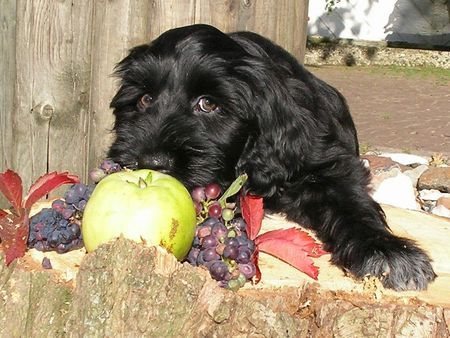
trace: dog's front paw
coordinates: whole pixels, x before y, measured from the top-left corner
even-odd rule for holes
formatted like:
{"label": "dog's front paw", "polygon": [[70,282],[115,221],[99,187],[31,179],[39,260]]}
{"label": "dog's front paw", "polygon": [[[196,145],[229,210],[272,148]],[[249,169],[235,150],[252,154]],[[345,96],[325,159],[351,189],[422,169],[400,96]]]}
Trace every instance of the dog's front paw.
{"label": "dog's front paw", "polygon": [[427,254],[416,246],[412,241],[402,238],[389,236],[368,245],[365,243],[364,247],[353,247],[351,261],[347,268],[355,275],[360,278],[367,276],[375,276],[379,278],[384,286],[398,291],[411,290],[419,290],[426,289],[429,283],[435,279],[436,275],[432,267],[430,259]]}

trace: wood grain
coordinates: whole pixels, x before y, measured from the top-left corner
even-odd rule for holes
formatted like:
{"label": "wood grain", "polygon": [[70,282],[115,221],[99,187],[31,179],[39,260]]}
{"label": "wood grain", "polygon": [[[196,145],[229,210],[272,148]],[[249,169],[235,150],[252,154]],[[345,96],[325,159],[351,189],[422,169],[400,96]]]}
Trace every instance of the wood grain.
{"label": "wood grain", "polygon": [[[383,206],[390,227],[395,234],[415,240],[421,248],[428,252],[433,261],[433,268],[438,276],[434,282],[430,284],[426,291],[416,292],[397,292],[381,288],[375,290],[367,287],[367,283],[357,281],[350,277],[345,275],[342,270],[330,264],[330,255],[325,255],[317,259],[313,259],[320,270],[318,281],[320,288],[327,290],[354,293],[368,294],[375,297],[390,296],[409,301],[416,298],[434,305],[450,307],[450,247],[448,243],[450,239],[450,223],[448,219],[431,215],[421,212],[402,209],[389,206]],[[266,254],[261,254],[260,261],[263,277],[259,287],[264,288],[287,286],[301,286],[315,282],[311,278],[290,266]],[[261,232],[279,228],[287,228],[297,225],[287,221],[279,215],[265,217]]]}
{"label": "wood grain", "polygon": [[74,3],[48,0],[32,1],[21,0],[17,2],[16,49],[16,62],[17,76],[14,85],[13,135],[11,168],[15,169],[22,177],[26,188],[38,177],[48,171],[69,171],[83,176],[87,144],[86,134],[89,79],[90,75],[90,1],[85,0]]}
{"label": "wood grain", "polygon": [[[12,125],[14,101],[14,83],[16,76],[15,56],[16,26],[15,18],[16,10],[16,0],[4,0],[1,5],[0,20],[2,27],[0,31],[0,122],[0,172],[2,172],[7,168],[12,167],[12,153],[11,149],[13,141]],[[0,208],[7,206],[7,200],[2,196],[0,196]]]}

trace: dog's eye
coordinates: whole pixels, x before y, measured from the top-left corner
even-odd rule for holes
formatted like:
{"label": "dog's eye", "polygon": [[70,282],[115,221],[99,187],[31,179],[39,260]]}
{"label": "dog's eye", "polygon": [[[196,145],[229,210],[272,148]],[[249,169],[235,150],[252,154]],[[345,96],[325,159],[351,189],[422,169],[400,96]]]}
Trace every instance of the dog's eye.
{"label": "dog's eye", "polygon": [[201,97],[203,98],[200,98],[195,108],[197,111],[206,113],[210,113],[215,111],[218,110],[218,106],[214,102],[209,99],[205,97]]}
{"label": "dog's eye", "polygon": [[147,94],[144,94],[140,99],[138,103],[138,107],[141,109],[144,109],[150,106],[153,101],[153,99],[151,95]]}

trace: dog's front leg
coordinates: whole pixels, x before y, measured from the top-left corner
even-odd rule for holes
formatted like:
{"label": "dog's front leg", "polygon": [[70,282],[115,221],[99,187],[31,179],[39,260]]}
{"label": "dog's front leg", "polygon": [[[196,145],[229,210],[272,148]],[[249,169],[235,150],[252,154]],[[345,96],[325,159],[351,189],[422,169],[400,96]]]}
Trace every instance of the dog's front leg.
{"label": "dog's front leg", "polygon": [[413,241],[395,236],[390,232],[381,207],[370,196],[367,189],[368,173],[356,157],[350,160],[353,164],[346,162],[335,163],[331,168],[319,170],[313,179],[300,180],[287,189],[281,198],[269,201],[273,208],[286,213],[289,219],[309,225],[315,231],[324,244],[326,249],[332,253],[332,262],[350,272],[358,278],[362,278],[368,275],[380,277],[384,286],[398,290],[425,289],[429,283],[436,277],[427,254],[415,245]]}

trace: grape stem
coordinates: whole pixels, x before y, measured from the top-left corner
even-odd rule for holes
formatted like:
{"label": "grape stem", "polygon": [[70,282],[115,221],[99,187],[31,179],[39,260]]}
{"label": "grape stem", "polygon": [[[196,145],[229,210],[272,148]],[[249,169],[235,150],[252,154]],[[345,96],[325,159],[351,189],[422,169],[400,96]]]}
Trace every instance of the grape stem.
{"label": "grape stem", "polygon": [[221,207],[224,208],[226,207],[226,199],[234,195],[240,191],[242,187],[248,179],[248,175],[245,173],[237,177],[224,193],[219,199],[218,201]]}

